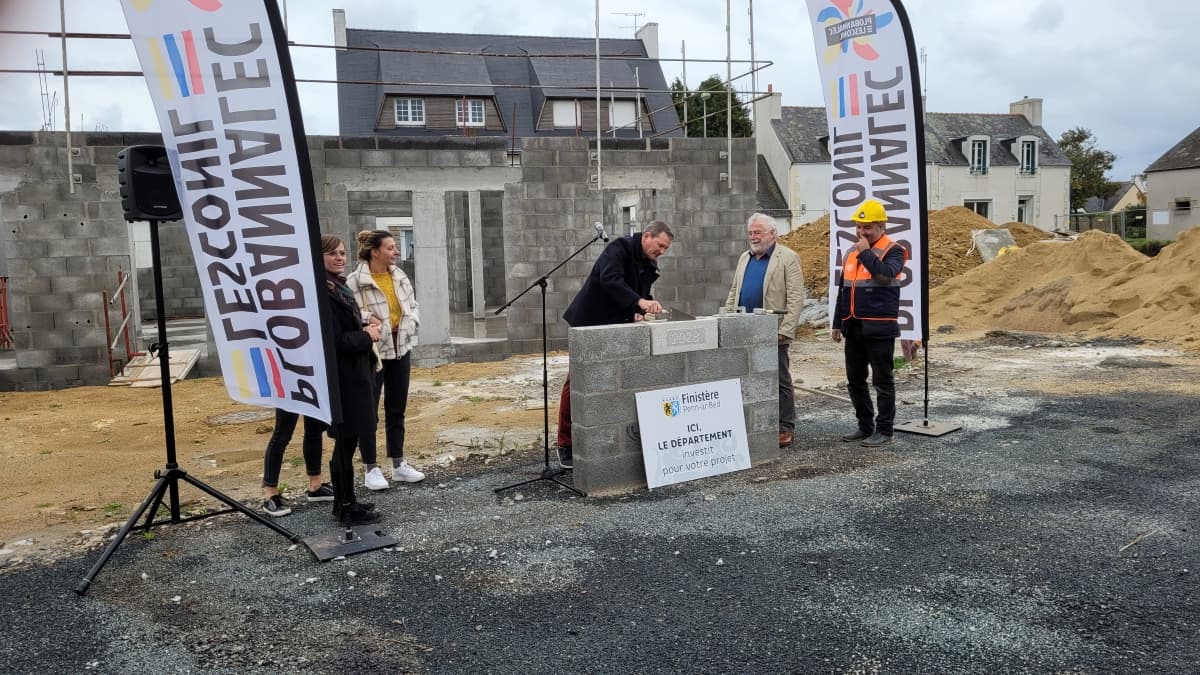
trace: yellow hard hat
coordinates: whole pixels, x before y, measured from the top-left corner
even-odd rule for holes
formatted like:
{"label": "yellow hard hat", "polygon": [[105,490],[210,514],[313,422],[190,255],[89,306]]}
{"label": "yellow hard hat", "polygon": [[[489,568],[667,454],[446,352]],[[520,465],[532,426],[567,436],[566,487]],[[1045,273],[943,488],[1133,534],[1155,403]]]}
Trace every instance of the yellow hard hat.
{"label": "yellow hard hat", "polygon": [[864,223],[887,222],[887,214],[885,208],[878,200],[872,199],[868,199],[861,204],[856,208],[852,217],[853,222]]}

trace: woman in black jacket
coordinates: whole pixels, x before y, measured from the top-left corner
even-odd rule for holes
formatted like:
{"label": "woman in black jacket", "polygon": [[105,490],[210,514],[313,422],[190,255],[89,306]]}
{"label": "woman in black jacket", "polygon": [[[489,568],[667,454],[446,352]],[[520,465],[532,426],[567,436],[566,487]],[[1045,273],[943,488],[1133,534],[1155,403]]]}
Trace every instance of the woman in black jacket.
{"label": "woman in black jacket", "polygon": [[330,467],[330,473],[335,495],[333,513],[346,525],[366,524],[378,521],[382,517],[369,505],[358,503],[354,493],[353,457],[359,437],[375,437],[377,420],[372,389],[377,364],[372,345],[380,339],[379,323],[365,323],[357,303],[345,284],[344,273],[347,257],[343,242],[333,235],[322,235],[322,247],[327,275],[326,284],[328,292],[342,416],[341,422],[330,426],[329,434],[335,440]]}

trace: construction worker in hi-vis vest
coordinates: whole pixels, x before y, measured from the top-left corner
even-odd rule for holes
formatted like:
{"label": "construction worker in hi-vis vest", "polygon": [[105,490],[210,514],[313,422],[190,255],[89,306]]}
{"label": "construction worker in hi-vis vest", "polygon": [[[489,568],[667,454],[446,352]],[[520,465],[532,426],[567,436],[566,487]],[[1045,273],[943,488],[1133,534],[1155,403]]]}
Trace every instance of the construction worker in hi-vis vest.
{"label": "construction worker in hi-vis vest", "polygon": [[[842,437],[845,442],[858,441],[865,447],[878,447],[893,441],[895,410],[895,386],[892,372],[896,338],[900,335],[898,320],[903,269],[908,257],[907,249],[889,240],[886,234],[887,213],[883,205],[875,199],[868,199],[856,208],[851,218],[856,224],[857,240],[845,256],[832,326],[833,342],[844,342],[845,363],[849,394],[855,409],[858,429]],[[876,395],[878,411],[874,409],[867,384],[868,368]]]}

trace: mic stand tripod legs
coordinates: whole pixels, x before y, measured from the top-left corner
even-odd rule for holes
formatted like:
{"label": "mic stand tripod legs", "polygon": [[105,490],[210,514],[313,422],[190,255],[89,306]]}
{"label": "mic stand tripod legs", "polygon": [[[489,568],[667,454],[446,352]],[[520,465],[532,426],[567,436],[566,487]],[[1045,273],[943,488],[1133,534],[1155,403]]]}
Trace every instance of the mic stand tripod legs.
{"label": "mic stand tripod legs", "polygon": [[535,287],[540,289],[541,308],[543,384],[544,452],[544,465],[539,477],[493,489],[497,493],[521,486],[541,481],[550,481],[581,496],[587,496],[584,492],[557,478],[569,472],[565,469],[554,469],[550,468],[549,429],[549,412],[548,391],[549,387],[548,370],[548,334],[546,304],[547,281],[552,274],[595,242],[601,239],[602,235],[598,234],[513,298],[494,312],[498,315]]}

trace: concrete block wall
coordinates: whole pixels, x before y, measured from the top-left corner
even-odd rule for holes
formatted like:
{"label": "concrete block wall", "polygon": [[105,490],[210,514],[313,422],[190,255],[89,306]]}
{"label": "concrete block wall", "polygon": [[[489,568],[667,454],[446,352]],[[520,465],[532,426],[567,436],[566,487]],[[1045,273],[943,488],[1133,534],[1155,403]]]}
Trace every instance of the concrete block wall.
{"label": "concrete block wall", "polygon": [[[116,291],[118,270],[132,272],[128,227],[124,221],[116,181],[115,150],[112,146],[156,142],[157,136],[145,134],[75,134],[68,150],[65,133],[0,132],[0,219],[5,232],[5,261],[16,368],[0,370],[0,390],[17,391],[47,390],[108,381],[108,355],[104,324],[106,312],[114,327],[120,324],[119,311],[104,305],[103,291]],[[134,290],[128,300],[136,307]],[[74,173],[74,191],[69,181]],[[72,165],[68,173],[68,155]]]}
{"label": "concrete block wall", "polygon": [[718,319],[718,348],[653,355],[650,324],[641,323],[569,329],[574,485],[590,495],[644,488],[646,484],[635,398],[637,392],[736,378],[740,380],[751,461],[755,465],[778,458],[778,399],[777,318],[769,315],[725,315]]}
{"label": "concrete block wall", "polygon": [[[732,157],[732,187],[720,176],[729,171],[726,139],[661,138],[605,140],[598,172],[593,138],[541,138],[524,140],[521,182],[506,186],[504,200],[507,234],[504,240],[504,258],[509,267],[507,287],[509,297],[522,290],[594,236],[593,223],[602,220],[611,230],[621,217],[617,194],[634,190],[640,195],[638,221],[641,228],[654,220],[665,220],[677,236],[669,252],[659,260],[661,275],[653,294],[667,306],[679,308],[694,315],[714,313],[727,295],[737,257],[745,248],[744,224],[756,204],[756,166],[753,139],[734,139]],[[554,274],[547,288],[550,349],[566,348],[568,327],[560,316],[582,284],[604,245],[598,241]],[[515,353],[540,351],[540,303],[535,299],[520,302],[508,311],[508,338]],[[598,173],[603,190],[597,191],[593,178]]]}
{"label": "concrete block wall", "polygon": [[461,191],[447,192],[446,199],[447,228],[446,235],[446,243],[449,278],[449,306],[452,314],[471,311],[471,265],[469,240],[468,205],[468,193]]}
{"label": "concrete block wall", "polygon": [[[659,139],[604,141],[602,194],[589,179],[597,170],[590,138],[528,139],[522,166],[513,167],[504,139],[472,138],[311,137],[307,140],[321,231],[341,235],[352,250],[356,231],[375,226],[376,216],[415,216],[418,196],[428,218],[414,220],[423,255],[405,268],[415,283],[424,321],[417,359],[429,362],[464,350],[447,349],[451,278],[447,229],[453,221],[445,206],[447,193],[481,194],[485,305],[497,307],[592,237],[592,222],[619,223],[618,192],[637,191],[640,225],[657,218],[670,222],[679,237],[661,263],[663,274],[655,295],[694,314],[711,312],[724,297],[736,256],[743,246],[743,223],[755,204],[753,141],[735,141],[732,190],[718,176],[726,169],[722,139]],[[113,285],[117,268],[133,271],[133,255],[116,182],[116,153],[130,144],[161,144],[160,134],[74,133],[73,172],[80,178],[75,195],[67,192],[65,133],[0,132],[0,216],[6,229],[0,253],[8,273],[18,367],[0,373],[0,389],[42,389],[108,382],[100,304],[95,293]],[[159,229],[168,317],[202,315],[199,279],[182,223],[166,223]],[[567,326],[558,318],[581,285],[601,249],[597,243],[555,274],[548,289],[547,305],[553,348],[567,347]],[[508,311],[509,353],[540,351],[540,306],[534,293]],[[138,306],[149,321],[154,313],[153,286],[148,268],[138,273]],[[200,363],[197,373],[215,373],[215,346],[209,343],[210,363]],[[57,329],[83,333],[64,344],[63,334],[44,336]],[[465,358],[496,358],[467,350]]]}
{"label": "concrete block wall", "polygon": [[[162,223],[158,226],[160,251],[164,291],[164,310],[167,318],[202,317],[205,311],[199,287],[199,280],[194,258],[183,221]],[[137,270],[140,307],[142,320],[146,322],[156,321],[156,306],[152,268],[142,268]]]}
{"label": "concrete block wall", "polygon": [[499,190],[481,192],[482,222],[482,232],[484,256],[483,264],[485,307],[497,308],[506,301],[506,288],[505,281],[508,271],[503,255],[505,234],[503,203],[504,192]]}

